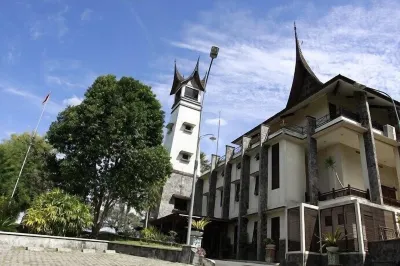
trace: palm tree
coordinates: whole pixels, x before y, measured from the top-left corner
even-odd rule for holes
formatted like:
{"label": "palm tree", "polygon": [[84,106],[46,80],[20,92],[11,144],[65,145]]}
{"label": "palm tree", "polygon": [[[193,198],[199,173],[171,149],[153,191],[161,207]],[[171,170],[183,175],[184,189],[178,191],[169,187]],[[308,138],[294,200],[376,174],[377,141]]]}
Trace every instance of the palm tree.
{"label": "palm tree", "polygon": [[210,169],[211,167],[209,160],[207,158],[206,154],[203,152],[201,152],[200,155],[200,170],[202,173]]}
{"label": "palm tree", "polygon": [[340,179],[337,172],[335,168],[335,163],[336,163],[333,158],[334,157],[330,156],[325,160],[325,165],[327,169],[331,169],[334,173],[336,177],[342,188],[344,188],[344,186],[340,180]]}

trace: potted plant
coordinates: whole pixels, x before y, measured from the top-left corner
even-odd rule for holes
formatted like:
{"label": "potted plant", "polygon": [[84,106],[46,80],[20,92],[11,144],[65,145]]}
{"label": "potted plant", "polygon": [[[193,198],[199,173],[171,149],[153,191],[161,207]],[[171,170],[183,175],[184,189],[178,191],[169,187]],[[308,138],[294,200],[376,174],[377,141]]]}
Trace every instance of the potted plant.
{"label": "potted plant", "polygon": [[270,238],[267,238],[264,240],[266,251],[265,261],[269,263],[270,263],[274,262],[275,258],[275,254],[276,246],[274,240]]}
{"label": "potted plant", "polygon": [[339,263],[339,258],[338,253],[337,253],[339,249],[338,244],[337,242],[343,238],[345,236],[342,236],[342,232],[339,231],[338,227],[334,233],[329,233],[323,234],[321,240],[322,244],[321,249],[325,247],[327,251],[328,255],[328,265],[338,265]]}
{"label": "potted plant", "polygon": [[202,218],[202,219],[195,221],[197,220],[192,220],[191,240],[191,244],[192,246],[201,247],[202,236],[203,234],[204,229],[211,221],[207,218]]}

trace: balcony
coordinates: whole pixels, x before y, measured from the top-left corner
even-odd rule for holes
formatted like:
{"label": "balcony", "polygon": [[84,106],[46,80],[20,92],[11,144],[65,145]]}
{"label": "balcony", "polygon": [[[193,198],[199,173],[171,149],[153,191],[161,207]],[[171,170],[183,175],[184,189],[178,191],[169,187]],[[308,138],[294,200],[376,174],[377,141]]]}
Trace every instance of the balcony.
{"label": "balcony", "polygon": [[316,127],[318,128],[341,116],[342,116],[357,122],[361,122],[360,121],[359,115],[355,113],[350,111],[343,108],[339,108],[336,112],[335,114],[328,114],[316,120]]}
{"label": "balcony", "polygon": [[400,200],[395,199],[387,197],[383,197],[383,201],[385,205],[389,205],[395,207],[400,208]]}
{"label": "balcony", "polygon": [[318,196],[319,201],[324,201],[347,196],[354,196],[367,199],[369,200],[370,199],[369,194],[369,190],[367,189],[366,191],[351,187],[349,184],[347,187],[340,189],[336,189],[336,191],[333,187],[332,191],[324,193],[319,193]]}

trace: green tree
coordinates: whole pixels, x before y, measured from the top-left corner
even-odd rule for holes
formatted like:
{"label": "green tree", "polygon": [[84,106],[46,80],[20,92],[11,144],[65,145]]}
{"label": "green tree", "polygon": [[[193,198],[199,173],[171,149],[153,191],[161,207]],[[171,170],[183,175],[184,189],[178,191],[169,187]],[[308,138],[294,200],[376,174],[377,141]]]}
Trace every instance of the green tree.
{"label": "green tree", "polygon": [[94,214],[92,233],[96,237],[105,219],[115,203],[119,201],[124,202],[139,211],[146,207],[149,195],[148,189],[155,184],[163,185],[172,170],[168,153],[162,146],[162,129],[164,121],[164,115],[159,102],[149,87],[132,78],[123,77],[118,81],[114,75],[99,76],[85,94],[85,98],[80,105],[68,107],[58,115],[57,120],[51,124],[48,134],[49,142],[60,152],[66,156],[59,160],[60,174],[55,181],[60,186],[69,192],[81,195],[84,199],[89,198],[92,205]]}
{"label": "green tree", "polygon": [[82,230],[91,226],[92,222],[92,218],[89,206],[81,202],[79,198],[65,193],[58,188],[37,197],[34,201],[31,208],[28,209],[26,215],[23,217],[22,224],[27,227],[29,231],[36,233],[40,233],[59,236],[77,236]]}
{"label": "green tree", "polygon": [[117,205],[111,210],[109,215],[105,220],[105,221],[104,225],[115,229],[116,232],[120,233],[131,234],[134,232],[134,228],[140,225],[141,225],[141,218],[134,213],[132,212],[130,207],[125,205],[126,204],[119,203],[117,207]]}
{"label": "green tree", "polygon": [[25,133],[19,135],[15,134],[11,135],[11,138],[4,141],[0,144],[0,195],[9,200],[11,195],[30,141],[33,143],[15,193],[12,206],[16,208],[16,212],[22,211],[29,207],[33,199],[38,195],[51,188],[53,183],[50,180],[50,173],[48,170],[49,163],[56,157],[52,147],[44,138],[37,136],[33,139],[31,134]]}
{"label": "green tree", "polygon": [[211,166],[209,160],[207,158],[206,154],[204,152],[200,152],[200,171],[202,172],[206,172],[204,171],[210,170]]}

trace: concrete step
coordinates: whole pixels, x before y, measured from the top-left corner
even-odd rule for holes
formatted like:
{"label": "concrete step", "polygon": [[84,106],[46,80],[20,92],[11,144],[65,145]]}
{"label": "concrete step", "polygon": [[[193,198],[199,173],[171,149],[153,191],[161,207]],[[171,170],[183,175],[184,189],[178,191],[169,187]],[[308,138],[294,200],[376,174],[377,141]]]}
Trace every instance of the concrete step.
{"label": "concrete step", "polygon": [[103,252],[107,254],[114,254],[117,252],[114,250],[104,250]]}

